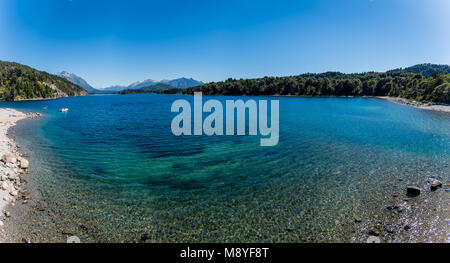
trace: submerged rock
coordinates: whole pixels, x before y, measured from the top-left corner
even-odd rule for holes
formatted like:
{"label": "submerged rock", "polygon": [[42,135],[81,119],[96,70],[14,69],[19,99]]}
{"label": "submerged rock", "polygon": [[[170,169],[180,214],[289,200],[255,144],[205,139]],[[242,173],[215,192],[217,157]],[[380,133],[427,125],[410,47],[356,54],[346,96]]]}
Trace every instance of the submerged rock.
{"label": "submerged rock", "polygon": [[416,196],[420,195],[421,191],[422,190],[418,187],[414,186],[408,186],[407,189],[407,194],[410,196]]}
{"label": "submerged rock", "polygon": [[150,234],[146,233],[142,235],[141,238],[141,242],[145,242],[143,243],[149,242],[151,238]]}
{"label": "submerged rock", "polygon": [[369,235],[374,236],[379,236],[380,234],[380,230],[376,229],[372,229],[374,230],[370,230],[368,233]]}
{"label": "submerged rock", "polygon": [[386,225],[385,229],[387,232],[388,233],[392,234],[396,232],[395,227],[393,225],[387,224],[389,225]]}
{"label": "submerged rock", "polygon": [[434,180],[431,182],[431,186],[430,187],[432,191],[434,191],[441,187],[442,187],[442,182],[441,182],[438,180]]}

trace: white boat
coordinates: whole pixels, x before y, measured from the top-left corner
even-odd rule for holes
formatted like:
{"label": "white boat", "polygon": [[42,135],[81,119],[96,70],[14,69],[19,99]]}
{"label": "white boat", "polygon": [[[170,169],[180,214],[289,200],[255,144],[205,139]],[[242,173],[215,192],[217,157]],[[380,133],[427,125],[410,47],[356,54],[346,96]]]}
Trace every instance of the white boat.
{"label": "white boat", "polygon": [[58,111],[62,112],[67,112],[70,110],[67,108],[63,108]]}

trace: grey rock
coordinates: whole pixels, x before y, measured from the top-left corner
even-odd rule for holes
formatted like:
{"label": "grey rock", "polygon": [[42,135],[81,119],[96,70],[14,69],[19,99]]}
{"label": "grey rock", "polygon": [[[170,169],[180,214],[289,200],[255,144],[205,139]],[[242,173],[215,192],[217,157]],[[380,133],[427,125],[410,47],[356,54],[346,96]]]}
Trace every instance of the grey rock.
{"label": "grey rock", "polygon": [[434,191],[441,187],[442,187],[442,182],[441,182],[438,180],[434,180],[431,182],[431,186],[430,187],[432,191]]}
{"label": "grey rock", "polygon": [[420,195],[421,191],[422,190],[418,187],[414,186],[408,186],[407,189],[407,194],[410,196],[414,196],[412,197]]}

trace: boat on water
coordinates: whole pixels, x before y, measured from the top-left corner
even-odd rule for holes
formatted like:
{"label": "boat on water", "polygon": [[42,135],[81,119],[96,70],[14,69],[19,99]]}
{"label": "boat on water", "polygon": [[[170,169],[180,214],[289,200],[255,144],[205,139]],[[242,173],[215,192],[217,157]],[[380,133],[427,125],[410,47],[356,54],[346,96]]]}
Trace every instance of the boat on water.
{"label": "boat on water", "polygon": [[63,108],[58,111],[62,112],[67,112],[70,110],[67,108]]}
{"label": "boat on water", "polygon": [[47,107],[43,107],[44,110],[47,110],[49,108]]}

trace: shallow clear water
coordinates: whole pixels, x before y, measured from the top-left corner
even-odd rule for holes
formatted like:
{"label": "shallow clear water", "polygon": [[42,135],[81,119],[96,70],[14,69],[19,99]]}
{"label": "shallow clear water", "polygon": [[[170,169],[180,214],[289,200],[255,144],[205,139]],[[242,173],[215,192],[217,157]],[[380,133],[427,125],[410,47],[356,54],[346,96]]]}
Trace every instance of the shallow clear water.
{"label": "shallow clear water", "polygon": [[[172,95],[105,95],[45,101],[0,103],[1,106],[44,112],[45,118],[23,121],[14,131],[24,151],[30,151],[33,168],[27,188],[33,189],[33,203],[15,208],[18,219],[11,237],[17,239],[24,235],[34,241],[65,241],[68,232],[78,236],[85,242],[139,242],[144,233],[154,242],[327,242],[365,242],[370,231],[377,229],[383,241],[392,242],[448,241],[449,225],[449,186],[432,193],[427,182],[431,178],[437,178],[448,184],[450,177],[450,114],[422,110],[381,100],[364,98],[254,98],[256,99],[280,99],[280,143],[275,147],[260,147],[258,136],[174,137],[169,127],[175,114],[170,112],[171,103],[180,97],[193,101],[190,96]],[[417,198],[405,199],[405,187],[412,184],[423,187],[423,194]],[[69,113],[58,113],[58,108],[69,107]],[[386,208],[394,205],[401,207],[401,212]],[[203,97],[225,100],[239,97]],[[42,106],[48,106],[50,110],[42,111]],[[46,209],[35,210],[44,204]],[[253,97],[240,97],[245,100]]]}

